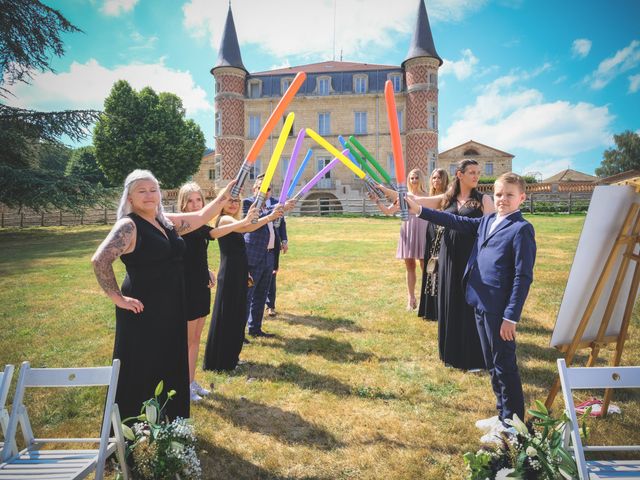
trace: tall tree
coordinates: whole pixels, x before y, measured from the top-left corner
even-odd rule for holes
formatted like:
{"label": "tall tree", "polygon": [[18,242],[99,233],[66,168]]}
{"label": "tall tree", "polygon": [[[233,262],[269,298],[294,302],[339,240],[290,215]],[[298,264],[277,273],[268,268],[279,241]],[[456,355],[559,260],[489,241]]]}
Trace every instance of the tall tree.
{"label": "tall tree", "polygon": [[57,112],[43,112],[18,108],[7,105],[4,100],[12,95],[9,87],[20,82],[28,84],[34,71],[53,71],[49,63],[50,55],[60,56],[64,55],[64,46],[60,36],[64,33],[80,32],[60,12],[45,5],[37,0],[0,0],[0,203],[18,207],[28,206],[35,209],[58,208],[70,208],[77,209],[105,200],[105,191],[77,178],[64,176],[65,160],[58,155],[63,145],[59,138],[66,135],[73,141],[81,140],[89,133],[88,128],[97,119],[99,112],[92,110],[73,110]]}
{"label": "tall tree", "polygon": [[108,180],[98,165],[95,156],[95,149],[92,145],[75,149],[72,153],[66,169],[66,175],[82,179],[93,184],[100,184],[105,187],[110,185]]}
{"label": "tall tree", "polygon": [[104,104],[104,114],[100,116],[95,128],[93,137],[97,162],[108,178],[114,184],[121,183],[132,169],[139,168],[151,170],[165,188],[176,188],[197,171],[205,148],[204,134],[194,121],[185,119],[185,111],[180,98],[173,94],[164,92],[158,94],[148,86],[137,92],[123,79],[114,84]]}
{"label": "tall tree", "polygon": [[631,170],[640,170],[640,134],[628,130],[622,133],[614,135],[614,140],[617,147],[605,150],[603,159],[600,167],[596,168],[595,172],[597,176],[604,177]]}

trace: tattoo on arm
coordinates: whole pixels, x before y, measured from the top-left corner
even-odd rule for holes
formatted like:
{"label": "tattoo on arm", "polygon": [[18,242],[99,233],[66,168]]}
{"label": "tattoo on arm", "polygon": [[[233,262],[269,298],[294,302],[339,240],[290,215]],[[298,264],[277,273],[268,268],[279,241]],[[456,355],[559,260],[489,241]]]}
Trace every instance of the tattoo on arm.
{"label": "tattoo on arm", "polygon": [[115,277],[112,264],[117,258],[126,252],[135,236],[136,231],[135,224],[129,220],[116,224],[107,237],[99,247],[92,258],[92,262],[97,281],[104,291],[109,295],[115,294],[121,295],[120,290]]}
{"label": "tattoo on arm", "polygon": [[190,223],[185,220],[180,220],[180,224],[179,225],[175,225],[176,231],[179,235],[181,235],[191,229],[191,227]]}

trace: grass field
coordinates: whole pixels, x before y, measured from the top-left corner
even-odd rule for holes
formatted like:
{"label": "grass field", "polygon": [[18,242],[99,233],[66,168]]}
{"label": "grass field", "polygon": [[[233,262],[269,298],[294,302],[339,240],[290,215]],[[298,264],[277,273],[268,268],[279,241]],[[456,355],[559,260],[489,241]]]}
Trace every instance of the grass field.
{"label": "grass field", "polygon": [[[278,285],[278,317],[266,320],[265,328],[277,338],[252,340],[241,355],[248,363],[229,375],[197,371],[201,383],[215,385],[213,396],[191,409],[199,436],[205,479],[459,479],[464,477],[463,452],[479,447],[475,420],[493,415],[494,402],[487,374],[469,374],[443,367],[437,356],[437,324],[423,321],[405,310],[404,267],[394,258],[399,222],[388,218],[288,218],[290,253],[282,257]],[[0,231],[0,364],[30,360],[34,366],[92,366],[110,363],[114,332],[114,308],[95,282],[89,259],[109,228],[87,227],[83,228],[46,228]],[[535,279],[518,332],[519,358],[527,402],[544,398],[555,376],[555,360],[560,354],[548,347],[584,216],[529,216],[536,229],[538,250]],[[44,437],[60,433],[79,434],[83,424],[99,425],[100,393],[58,395],[45,389],[29,396],[37,406],[31,413],[36,430]],[[595,443],[601,431],[610,443],[640,442],[638,395],[628,394],[614,398],[624,414],[602,421],[592,421]],[[623,365],[640,365],[639,321],[635,315],[623,358]],[[218,251],[215,242],[209,252],[211,265],[218,265]],[[117,276],[121,280],[124,270],[118,261]],[[586,356],[583,351],[576,362],[584,363]],[[611,352],[601,354],[607,361]]]}

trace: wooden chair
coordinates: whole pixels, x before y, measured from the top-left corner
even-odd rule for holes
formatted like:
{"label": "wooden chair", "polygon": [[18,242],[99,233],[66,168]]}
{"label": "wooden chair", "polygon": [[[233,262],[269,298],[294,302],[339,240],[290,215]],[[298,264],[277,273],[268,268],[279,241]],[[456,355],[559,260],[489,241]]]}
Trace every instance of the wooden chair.
{"label": "wooden chair", "polygon": [[564,357],[557,361],[559,373],[567,415],[571,421],[571,425],[566,427],[564,443],[566,448],[573,451],[581,480],[612,479],[640,479],[640,460],[622,460],[586,461],[584,452],[633,451],[640,451],[640,445],[606,446],[584,446],[580,437],[580,426],[577,418],[572,394],[572,390],[588,389],[627,388],[640,388],[640,367],[581,367],[567,368]]}
{"label": "wooden chair", "polygon": [[[0,372],[0,452],[3,449],[5,436],[7,431],[9,420],[9,415],[6,406],[6,402],[14,369],[14,365],[6,365],[3,372]],[[18,451],[13,445],[12,449],[14,453]]]}
{"label": "wooden chair", "polygon": [[[0,466],[0,480],[69,479],[82,479],[95,469],[95,480],[103,480],[105,461],[115,451],[122,466],[124,478],[128,479],[125,463],[125,449],[120,417],[115,398],[120,362],[116,358],[110,367],[80,368],[31,368],[28,361],[21,366],[6,436],[7,441],[3,450]],[[96,386],[108,386],[103,415],[100,438],[35,438],[29,420],[26,408],[23,403],[25,389],[35,387],[93,387]],[[43,449],[42,445],[49,443],[97,443],[99,448],[74,450],[68,449]],[[18,423],[20,424],[27,447],[14,455],[8,447],[9,439],[15,439]],[[110,428],[112,427],[115,437],[110,438]]]}

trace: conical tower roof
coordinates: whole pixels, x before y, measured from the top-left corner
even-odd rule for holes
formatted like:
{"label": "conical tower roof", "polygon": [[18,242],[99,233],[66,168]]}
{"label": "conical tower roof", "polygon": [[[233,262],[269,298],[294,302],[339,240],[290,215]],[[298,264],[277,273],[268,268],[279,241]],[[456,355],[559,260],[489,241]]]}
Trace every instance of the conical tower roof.
{"label": "conical tower roof", "polygon": [[211,74],[216,68],[223,67],[233,67],[241,69],[248,73],[242,62],[241,54],[230,3],[223,33],[216,63],[212,69]]}
{"label": "conical tower roof", "polygon": [[409,60],[414,58],[425,57],[435,58],[439,61],[439,65],[443,65],[443,61],[436,50],[432,35],[427,13],[425,5],[423,0],[419,0],[418,14],[415,28],[407,56],[403,62],[403,66]]}

